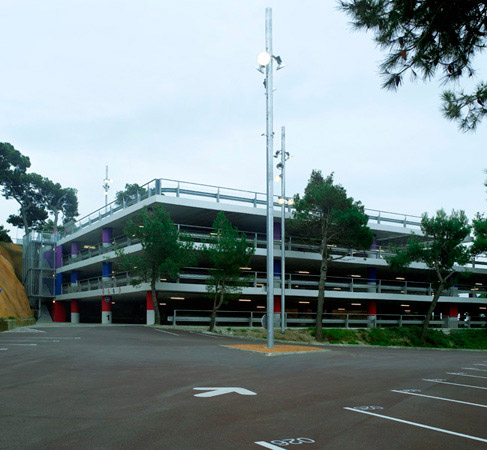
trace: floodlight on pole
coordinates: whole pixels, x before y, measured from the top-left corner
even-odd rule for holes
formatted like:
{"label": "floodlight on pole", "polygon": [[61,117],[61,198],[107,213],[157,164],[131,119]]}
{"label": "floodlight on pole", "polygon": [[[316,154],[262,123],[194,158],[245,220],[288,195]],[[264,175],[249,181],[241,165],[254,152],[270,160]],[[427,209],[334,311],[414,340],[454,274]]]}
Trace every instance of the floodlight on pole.
{"label": "floodlight on pole", "polygon": [[267,66],[271,61],[271,54],[266,51],[262,51],[257,57],[257,61],[260,66]]}

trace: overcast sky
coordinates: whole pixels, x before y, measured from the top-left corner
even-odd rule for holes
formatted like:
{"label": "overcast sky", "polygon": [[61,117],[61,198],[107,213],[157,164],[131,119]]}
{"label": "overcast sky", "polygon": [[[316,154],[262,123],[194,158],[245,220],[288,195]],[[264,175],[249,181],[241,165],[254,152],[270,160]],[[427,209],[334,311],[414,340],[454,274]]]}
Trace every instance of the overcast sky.
{"label": "overcast sky", "polygon": [[[312,169],[321,169],[325,174],[334,171],[336,180],[368,208],[415,214],[443,209],[464,209],[469,216],[485,209],[487,196],[483,187],[487,130],[485,121],[475,134],[464,134],[440,115],[440,96],[442,87],[439,80],[427,84],[407,82],[396,94],[382,90],[377,67],[383,56],[375,46],[371,34],[353,31],[347,18],[333,0],[268,0],[123,1],[95,0],[29,1],[1,2],[0,8],[0,141],[9,142],[32,159],[32,170],[78,190],[81,216],[99,207],[104,203],[102,184],[107,163],[113,180],[109,199],[127,183],[145,183],[156,176],[264,192],[265,186],[265,103],[263,77],[256,69],[256,55],[264,49],[265,6],[273,7],[275,54],[280,54],[287,67],[275,75],[275,135],[285,124],[287,149],[294,155],[287,168],[288,194],[302,192]],[[15,202],[0,199],[1,224],[17,207]],[[487,75],[485,56],[478,59],[479,77]]]}

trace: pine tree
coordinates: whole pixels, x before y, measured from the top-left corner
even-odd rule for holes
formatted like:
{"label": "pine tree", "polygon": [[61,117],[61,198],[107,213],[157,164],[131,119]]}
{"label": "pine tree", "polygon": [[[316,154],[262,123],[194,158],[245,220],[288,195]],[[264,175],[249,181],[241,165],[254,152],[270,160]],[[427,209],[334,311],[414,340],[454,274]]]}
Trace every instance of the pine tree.
{"label": "pine tree", "polygon": [[290,222],[291,229],[298,233],[311,239],[315,238],[319,239],[320,245],[321,260],[316,319],[316,340],[323,340],[322,324],[324,307],[325,289],[329,264],[332,261],[342,258],[346,255],[339,255],[332,253],[331,246],[337,246],[350,250],[369,250],[373,241],[373,233],[367,226],[368,218],[361,203],[348,196],[345,189],[340,185],[334,183],[333,173],[324,178],[321,172],[314,170],[311,175],[302,198],[298,195],[295,196],[295,212],[294,217]]}
{"label": "pine tree", "polygon": [[[487,5],[485,1],[475,0],[359,0],[345,1],[341,0],[340,4],[342,9],[351,16],[354,27],[373,31],[378,46],[389,53],[380,66],[385,88],[396,90],[403,82],[407,73],[414,79],[430,80],[439,73],[444,83],[457,83],[464,77],[471,78],[476,73],[473,64],[474,59],[487,45]],[[466,93],[461,89],[457,91],[447,90],[442,95],[442,107],[445,117],[458,122],[462,131],[474,130],[487,113],[487,83],[480,81],[472,92]]]}
{"label": "pine tree", "polygon": [[248,242],[244,233],[239,233],[238,229],[231,224],[226,217],[223,212],[219,212],[213,224],[213,233],[207,241],[206,246],[202,252],[202,258],[210,264],[210,276],[207,282],[207,290],[209,297],[213,299],[213,303],[209,331],[214,332],[217,310],[227,301],[232,298],[236,298],[241,294],[242,288],[246,283],[245,277],[242,274],[241,268],[249,265],[250,260],[255,251],[253,244]]}
{"label": "pine tree", "polygon": [[408,241],[405,247],[392,249],[393,255],[386,258],[386,260],[393,270],[403,270],[408,267],[414,262],[424,263],[431,271],[435,279],[433,286],[433,297],[428,311],[423,322],[421,338],[425,339],[430,320],[439,298],[444,291],[455,284],[458,273],[455,266],[464,266],[471,258],[471,250],[465,246],[465,239],[469,236],[472,229],[464,212],[460,211],[454,211],[448,216],[445,211],[441,209],[431,219],[426,213],[422,215],[421,228],[423,236],[413,235]]}
{"label": "pine tree", "polygon": [[177,278],[182,268],[189,265],[194,261],[195,257],[193,240],[190,236],[180,232],[177,227],[171,220],[169,215],[160,204],[153,207],[145,209],[139,213],[135,219],[128,222],[124,231],[128,238],[141,240],[142,252],[126,254],[123,249],[117,250],[117,255],[120,259],[120,269],[128,272],[131,277],[131,284],[135,286],[145,283],[150,283],[155,315],[155,323],[160,325],[160,315],[155,284],[162,278],[172,279]]}

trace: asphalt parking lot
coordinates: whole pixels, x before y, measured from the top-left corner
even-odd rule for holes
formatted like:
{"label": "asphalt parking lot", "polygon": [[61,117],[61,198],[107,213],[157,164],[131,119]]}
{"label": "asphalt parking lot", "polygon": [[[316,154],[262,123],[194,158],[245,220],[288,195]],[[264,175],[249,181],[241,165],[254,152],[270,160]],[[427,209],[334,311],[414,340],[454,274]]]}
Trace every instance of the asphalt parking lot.
{"label": "asphalt parking lot", "polygon": [[329,347],[330,351],[272,357],[223,347],[243,340],[178,330],[162,330],[141,326],[79,326],[25,328],[0,334],[0,449],[272,449],[291,448],[308,449],[459,449],[482,448],[487,445],[487,352],[341,347]]}

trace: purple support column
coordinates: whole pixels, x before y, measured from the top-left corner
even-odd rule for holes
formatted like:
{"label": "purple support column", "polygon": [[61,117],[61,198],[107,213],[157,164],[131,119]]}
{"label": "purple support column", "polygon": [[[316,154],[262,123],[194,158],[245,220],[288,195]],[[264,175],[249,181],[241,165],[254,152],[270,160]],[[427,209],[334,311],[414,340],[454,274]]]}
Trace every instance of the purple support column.
{"label": "purple support column", "polygon": [[276,241],[280,241],[281,239],[281,226],[280,222],[274,222],[274,240]]}
{"label": "purple support column", "polygon": [[102,239],[103,247],[107,247],[111,246],[113,241],[112,228],[110,227],[104,227],[102,231]]}
{"label": "purple support column", "polygon": [[[280,251],[279,253],[279,257],[275,256],[274,259],[274,277],[278,279],[276,280],[275,281],[275,282],[279,280],[281,275],[281,270]],[[274,231],[273,235],[275,243],[275,244],[280,242],[281,238],[281,227],[280,222],[274,222]],[[276,251],[275,254],[277,254]]]}
{"label": "purple support column", "polygon": [[71,243],[71,258],[76,259],[80,250],[80,246],[79,242],[75,241]]}
{"label": "purple support column", "polygon": [[[55,258],[55,269],[61,268],[62,266],[63,254],[63,248],[62,246],[58,246],[56,247]],[[55,280],[55,295],[61,295],[62,293],[62,285],[63,277],[62,273],[56,273]]]}
{"label": "purple support column", "polygon": [[[370,287],[368,289],[369,292],[376,292],[377,282],[376,271],[376,267],[368,267],[368,275],[369,281],[368,283]],[[374,253],[371,252],[369,255],[372,258],[377,258],[378,254],[376,253],[377,247],[378,249],[376,236],[374,233],[374,237],[372,245],[371,244],[371,249]]]}
{"label": "purple support column", "polygon": [[378,252],[377,254],[378,247],[376,234],[372,235],[374,236],[373,242],[371,246],[371,250],[372,252],[370,256],[372,258],[378,258]]}
{"label": "purple support column", "polygon": [[[274,256],[274,287],[281,288],[280,282],[281,276],[281,264],[280,251],[273,254],[279,254],[279,257]],[[280,222],[274,221],[274,241],[280,245],[281,235],[281,226]],[[281,295],[274,295],[274,313],[280,313],[281,311]],[[279,324],[280,318],[277,314],[275,314],[275,323]]]}

